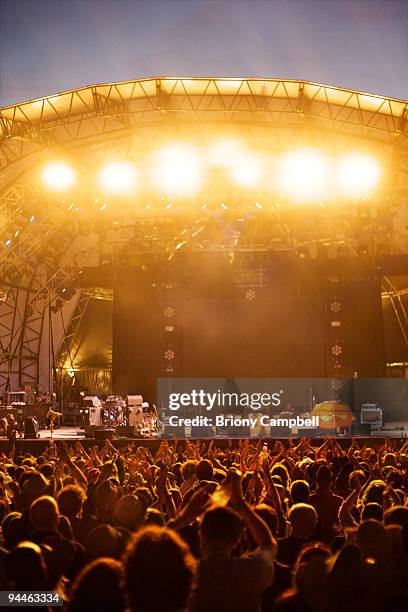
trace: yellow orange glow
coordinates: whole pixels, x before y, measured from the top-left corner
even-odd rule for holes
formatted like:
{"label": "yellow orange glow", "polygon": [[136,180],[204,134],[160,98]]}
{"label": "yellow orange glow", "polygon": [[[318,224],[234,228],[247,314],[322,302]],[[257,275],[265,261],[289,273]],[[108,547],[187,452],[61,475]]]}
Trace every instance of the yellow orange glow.
{"label": "yellow orange glow", "polygon": [[195,149],[192,147],[184,145],[173,145],[164,148],[156,152],[153,157],[152,176],[155,186],[165,193],[181,195],[187,195],[194,194],[201,184],[202,178],[202,170],[203,164]]}
{"label": "yellow orange glow", "polygon": [[298,201],[309,201],[320,198],[325,195],[328,188],[328,175],[329,165],[327,159],[318,151],[311,149],[305,149],[291,152],[285,155],[279,160],[278,167],[278,184],[283,194]]}
{"label": "yellow orange glow", "polygon": [[208,162],[211,167],[222,168],[226,170],[236,185],[246,188],[255,186],[259,184],[262,178],[263,170],[260,158],[252,151],[246,148],[243,143],[238,140],[230,138],[224,138],[216,141],[208,147],[207,156]]}
{"label": "yellow orange glow", "polygon": [[122,195],[131,193],[136,185],[136,172],[134,166],[130,162],[124,161],[114,161],[106,164],[102,169],[99,176],[100,181],[100,185],[104,192],[114,194]]}
{"label": "yellow orange glow", "polygon": [[61,161],[51,163],[44,168],[42,175],[42,180],[47,187],[54,190],[62,191],[72,186],[75,179],[75,173],[72,167]]}
{"label": "yellow orange glow", "polygon": [[223,138],[216,141],[209,146],[207,155],[209,164],[216,167],[227,168],[231,167],[239,162],[243,156],[244,150],[242,143],[238,140],[231,138]]}
{"label": "yellow orange glow", "polygon": [[236,184],[242,187],[250,188],[259,185],[262,179],[263,171],[261,162],[257,157],[247,154],[240,159],[231,167],[231,176]]}
{"label": "yellow orange glow", "polygon": [[380,165],[376,159],[368,155],[356,154],[352,154],[342,159],[338,164],[337,181],[337,190],[344,195],[356,197],[371,193],[377,186],[379,182],[381,174],[381,169]]}
{"label": "yellow orange glow", "polygon": [[[139,158],[139,161],[114,158],[96,170],[96,177],[92,177],[93,186],[97,185],[105,195],[134,195],[136,187],[139,195],[147,192],[162,197],[166,202],[173,201],[173,196],[194,197],[203,191],[206,197],[223,197],[232,189],[246,191],[246,195],[261,189],[263,193],[281,197],[292,204],[333,202],[346,199],[366,198],[379,188],[386,170],[385,162],[372,155],[355,150],[342,155],[309,146],[280,153],[276,151],[268,152],[246,143],[245,139],[223,138],[202,146],[183,140],[174,141]],[[79,183],[76,169],[64,161],[57,160],[41,168],[37,176],[48,189],[64,191]],[[107,207],[102,202],[100,211]],[[227,192],[223,193],[224,186]]]}

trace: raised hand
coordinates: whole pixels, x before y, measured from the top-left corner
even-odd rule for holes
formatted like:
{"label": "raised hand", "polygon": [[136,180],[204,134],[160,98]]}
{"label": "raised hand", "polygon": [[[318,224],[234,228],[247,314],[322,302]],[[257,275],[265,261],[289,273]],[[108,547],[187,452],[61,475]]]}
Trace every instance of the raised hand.
{"label": "raised hand", "polygon": [[227,477],[227,484],[230,490],[231,494],[231,501],[236,504],[240,504],[244,498],[242,489],[241,474],[240,472],[234,469],[229,469]]}

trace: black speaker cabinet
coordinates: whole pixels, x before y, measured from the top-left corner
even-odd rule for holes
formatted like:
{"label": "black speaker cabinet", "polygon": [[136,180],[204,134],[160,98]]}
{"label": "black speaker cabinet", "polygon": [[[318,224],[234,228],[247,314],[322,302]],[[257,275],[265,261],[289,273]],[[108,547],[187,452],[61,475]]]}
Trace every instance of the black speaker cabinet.
{"label": "black speaker cabinet", "polygon": [[34,416],[24,417],[24,439],[35,439],[39,437],[39,423],[37,417]]}
{"label": "black speaker cabinet", "polygon": [[94,433],[95,440],[104,440],[108,439],[111,440],[115,438],[116,433],[114,429],[96,429],[95,428]]}

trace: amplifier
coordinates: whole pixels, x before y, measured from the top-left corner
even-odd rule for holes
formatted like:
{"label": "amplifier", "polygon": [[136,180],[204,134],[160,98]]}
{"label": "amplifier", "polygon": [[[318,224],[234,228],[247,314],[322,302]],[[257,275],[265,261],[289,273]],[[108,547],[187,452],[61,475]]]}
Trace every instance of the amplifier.
{"label": "amplifier", "polygon": [[361,425],[369,425],[373,427],[380,428],[382,427],[383,417],[383,412],[381,408],[376,404],[364,403],[361,407],[360,419]]}

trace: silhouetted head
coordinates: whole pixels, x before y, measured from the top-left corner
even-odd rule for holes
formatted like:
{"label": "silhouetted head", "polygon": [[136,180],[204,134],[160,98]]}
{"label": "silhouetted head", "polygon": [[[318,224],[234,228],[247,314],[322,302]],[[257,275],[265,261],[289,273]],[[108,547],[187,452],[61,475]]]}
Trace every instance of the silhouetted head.
{"label": "silhouetted head", "polygon": [[307,481],[303,480],[296,480],[292,482],[290,489],[290,494],[293,504],[300,503],[309,503],[310,487]]}
{"label": "silhouetted head", "polygon": [[315,508],[309,504],[299,503],[292,506],[289,512],[288,518],[292,528],[292,535],[299,537],[305,540],[312,536],[316,528],[317,522],[317,514]]}
{"label": "silhouetted head", "polygon": [[51,531],[57,531],[59,516],[59,509],[56,500],[50,496],[42,496],[33,502],[30,508],[30,521],[33,527],[34,531],[46,532]]}
{"label": "silhouetted head", "polygon": [[236,546],[239,541],[241,533],[241,520],[239,515],[233,509],[226,507],[213,507],[206,511],[201,520],[200,529],[201,544],[202,548],[215,549],[230,551]]}
{"label": "silhouetted head", "polygon": [[195,576],[196,565],[187,545],[176,533],[168,529],[150,526],[144,528],[134,535],[129,544],[124,557],[124,584],[129,606],[132,611],[141,610],[149,612],[184,609],[191,593]]}
{"label": "silhouetted head", "polygon": [[121,589],[122,571],[122,566],[120,562],[110,558],[101,558],[94,561],[85,567],[76,579],[72,590],[72,594],[67,608],[68,612],[82,612],[86,610],[107,610],[110,612],[122,612],[125,608],[125,599]]}
{"label": "silhouetted head", "polygon": [[47,575],[45,561],[40,547],[33,542],[23,541],[9,554],[5,563],[5,570],[6,578],[15,590],[41,590],[45,588]]}
{"label": "silhouetted head", "polygon": [[331,469],[327,465],[323,464],[318,468],[316,480],[318,487],[324,489],[328,489],[331,485],[333,477]]}
{"label": "silhouetted head", "polygon": [[202,459],[196,466],[196,475],[199,480],[212,480],[213,474],[213,467],[211,462],[207,459]]}

